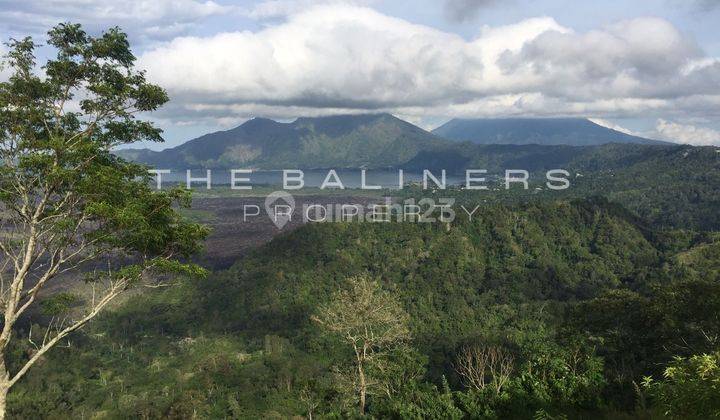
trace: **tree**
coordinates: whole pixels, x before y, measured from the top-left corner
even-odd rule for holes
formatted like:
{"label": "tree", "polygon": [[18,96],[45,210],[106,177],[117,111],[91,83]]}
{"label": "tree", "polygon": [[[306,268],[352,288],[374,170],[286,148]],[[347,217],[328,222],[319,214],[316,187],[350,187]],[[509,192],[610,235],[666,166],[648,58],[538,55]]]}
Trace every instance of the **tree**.
{"label": "tree", "polygon": [[720,418],[720,351],[710,354],[695,355],[688,358],[677,357],[665,368],[663,381],[656,381],[649,377],[644,378],[643,385],[649,391],[650,395],[656,398],[665,415],[671,418]]}
{"label": "tree", "polygon": [[354,390],[357,394],[360,414],[364,415],[368,391],[376,384],[367,374],[368,365],[373,364],[380,367],[387,352],[409,340],[410,336],[408,327],[409,317],[398,300],[382,289],[378,282],[367,275],[359,275],[348,279],[347,289],[335,292],[328,303],[320,308],[313,320],[329,332],[338,336],[352,348],[354,356]]}
{"label": "tree", "polygon": [[509,352],[501,347],[476,345],[464,346],[457,357],[456,364],[456,371],[464,380],[468,386],[476,390],[483,390],[487,386],[491,386],[496,395],[499,395],[504,386],[509,382],[513,367],[514,358]]}
{"label": "tree", "polygon": [[[161,131],[150,123],[136,118],[137,113],[155,110],[169,99],[163,89],[146,81],[143,73],[133,69],[135,60],[125,34],[115,27],[97,37],[87,35],[79,25],[59,24],[48,33],[49,43],[57,52],[38,72],[34,55],[36,45],[31,38],[9,41],[5,64],[10,73],[8,81],[0,83],[0,260],[0,308],[4,314],[0,336],[0,420],[4,417],[7,393],[44,354],[69,334],[81,328],[119,295],[133,285],[158,283],[158,273],[176,272],[202,274],[201,268],[183,261],[197,250],[207,231],[204,227],[183,221],[173,206],[189,204],[189,195],[181,190],[155,191],[150,187],[146,168],[120,159],[111,153],[114,147],[139,141],[162,141]],[[53,320],[42,342],[34,343],[36,349],[27,360],[6,360],[11,344],[19,340],[14,327],[38,299],[42,290],[64,273],[78,273],[83,271],[93,291],[86,306],[72,317]]]}

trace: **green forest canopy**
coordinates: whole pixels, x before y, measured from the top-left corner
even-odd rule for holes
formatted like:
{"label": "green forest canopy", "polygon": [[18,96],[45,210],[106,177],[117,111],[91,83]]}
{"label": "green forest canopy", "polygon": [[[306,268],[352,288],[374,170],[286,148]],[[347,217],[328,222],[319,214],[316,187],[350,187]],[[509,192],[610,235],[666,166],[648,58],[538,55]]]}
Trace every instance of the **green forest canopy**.
{"label": "green forest canopy", "polygon": [[[677,405],[671,377],[664,383],[663,370],[669,363],[679,369],[686,368],[681,358],[716,353],[720,302],[720,241],[713,234],[653,230],[619,206],[600,200],[488,206],[477,219],[457,219],[449,229],[433,224],[400,223],[382,224],[334,223],[308,225],[281,237],[205,281],[187,280],[181,287],[135,298],[103,320],[100,329],[110,331],[106,336],[87,332],[71,348],[58,350],[51,357],[63,358],[64,364],[47,364],[43,371],[28,378],[9,403],[14,415],[90,416],[101,412],[111,417],[135,416],[274,417],[317,415],[344,416],[355,412],[340,378],[350,365],[346,348],[311,321],[312,316],[350,276],[367,273],[380,280],[384,290],[397,297],[410,316],[410,347],[391,355],[391,369],[371,373],[384,387],[368,396],[368,414],[377,417],[491,418],[589,414],[602,415],[664,413],[667,405],[680,408],[679,416],[707,415],[717,409],[717,395],[687,406]],[[467,388],[455,368],[460,349],[473,344],[501,347],[514,356],[512,374],[501,392]]]}

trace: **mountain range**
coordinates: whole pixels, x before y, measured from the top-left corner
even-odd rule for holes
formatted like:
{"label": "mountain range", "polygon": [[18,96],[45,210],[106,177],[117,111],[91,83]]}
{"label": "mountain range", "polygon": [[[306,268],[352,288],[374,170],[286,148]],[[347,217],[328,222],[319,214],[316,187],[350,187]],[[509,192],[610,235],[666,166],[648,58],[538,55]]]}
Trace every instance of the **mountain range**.
{"label": "mountain range", "polygon": [[127,149],[116,152],[122,157],[156,167],[173,168],[231,168],[235,167],[261,169],[301,168],[388,168],[428,166],[460,170],[472,162],[489,164],[496,163],[523,163],[541,167],[561,163],[583,151],[573,146],[587,146],[611,143],[651,145],[669,144],[622,133],[596,124],[588,120],[567,118],[539,119],[495,119],[453,120],[430,132],[387,113],[380,114],[346,115],[296,119],[292,122],[285,123],[263,118],[254,118],[233,129],[206,134],[178,146],[161,151],[142,149]]}
{"label": "mountain range", "polygon": [[123,157],[158,167],[181,168],[223,168],[236,167],[266,169],[297,168],[326,168],[395,167],[412,159],[422,150],[440,146],[444,141],[433,134],[389,114],[367,114],[320,117],[316,118],[301,118],[289,123],[283,123],[263,118],[254,118],[233,129],[207,134],[175,147],[158,152],[145,149],[129,149],[118,152]]}
{"label": "mountain range", "polygon": [[454,119],[431,131],[437,135],[447,139],[459,141],[468,141],[478,144],[508,144],[573,145],[578,146],[597,145],[609,143],[661,144],[667,143],[631,135],[599,125],[587,119],[577,118],[494,118],[492,119]]}

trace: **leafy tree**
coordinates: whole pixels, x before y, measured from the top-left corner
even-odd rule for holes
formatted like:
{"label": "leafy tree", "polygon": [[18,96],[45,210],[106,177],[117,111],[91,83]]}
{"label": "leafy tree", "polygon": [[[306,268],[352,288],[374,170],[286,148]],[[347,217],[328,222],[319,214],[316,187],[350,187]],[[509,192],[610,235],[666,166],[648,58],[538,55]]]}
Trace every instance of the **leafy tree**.
{"label": "leafy tree", "polygon": [[646,377],[643,382],[644,387],[658,400],[665,415],[674,418],[694,418],[698,419],[711,418],[720,418],[720,353],[696,355],[688,358],[676,357],[664,371],[664,380],[656,381],[650,377]]}
{"label": "leafy tree", "polygon": [[[89,36],[79,25],[61,24],[50,30],[48,42],[57,53],[38,70],[34,54],[36,45],[31,38],[10,41],[5,63],[11,73],[8,82],[0,83],[0,249],[2,256],[0,307],[4,315],[0,336],[0,418],[4,418],[6,394],[43,355],[70,333],[82,327],[119,295],[133,285],[158,279],[153,273],[179,272],[201,274],[203,270],[182,260],[198,249],[200,241],[207,233],[204,227],[183,221],[172,206],[189,203],[189,197],[181,191],[157,192],[149,188],[147,171],[141,166],[125,162],[110,153],[116,146],[144,140],[161,141],[161,131],[148,122],[136,119],[137,113],[155,110],[169,99],[163,89],[146,81],[143,73],[133,69],[135,60],[125,34],[115,27],[97,37]],[[8,360],[11,344],[18,340],[15,325],[38,298],[41,291],[65,272],[75,273],[79,269],[85,270],[93,291],[83,311],[51,323],[45,337],[25,360]]]}
{"label": "leafy tree", "polygon": [[368,364],[381,369],[379,365],[384,363],[384,358],[388,351],[405,342],[410,338],[408,325],[409,317],[397,299],[387,292],[382,290],[378,282],[367,275],[360,275],[348,279],[348,288],[333,293],[329,302],[321,307],[313,319],[329,333],[337,335],[352,348],[354,356],[354,368],[353,383],[359,402],[359,411],[362,416],[365,412],[368,390],[378,384],[367,376]]}

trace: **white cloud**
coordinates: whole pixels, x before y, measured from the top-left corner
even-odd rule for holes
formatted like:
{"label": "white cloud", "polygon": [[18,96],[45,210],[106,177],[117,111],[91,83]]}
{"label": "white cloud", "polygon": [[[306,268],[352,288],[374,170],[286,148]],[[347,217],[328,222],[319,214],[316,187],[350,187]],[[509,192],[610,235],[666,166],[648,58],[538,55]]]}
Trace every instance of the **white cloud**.
{"label": "white cloud", "polygon": [[150,77],[178,96],[218,103],[254,103],[307,106],[374,108],[379,106],[424,103],[430,103],[464,93],[464,85],[482,66],[480,59],[466,42],[458,36],[382,15],[370,9],[342,6],[326,6],[292,16],[287,22],[255,33],[243,32],[224,33],[209,38],[183,37],[142,55],[140,64],[148,69]]}
{"label": "white cloud", "polygon": [[144,37],[166,39],[183,33],[192,25],[204,18],[239,11],[238,7],[221,5],[211,0],[62,0],[5,0],[0,15],[0,21],[12,30],[24,33],[43,33],[51,27],[61,21],[79,22],[93,29],[103,29],[110,26],[120,26],[126,30],[141,33]]}
{"label": "white cloud", "polygon": [[638,133],[607,120],[599,118],[589,118],[588,120],[598,125],[620,132],[630,135],[637,136],[643,136],[642,134]]}
{"label": "white cloud", "polygon": [[348,5],[365,6],[376,2],[373,0],[267,0],[255,4],[247,13],[248,16],[255,19],[264,19],[283,18],[303,11],[310,8],[321,5]]}
{"label": "white cloud", "polygon": [[266,15],[290,13],[286,19],[258,31],[229,32],[207,37],[181,37],[147,52],[139,59],[152,79],[167,88],[176,104],[173,109],[200,116],[263,112],[291,117],[301,110],[311,113],[369,110],[388,110],[410,115],[476,116],[481,115],[635,115],[651,111],[708,115],[708,105],[720,102],[720,61],[705,56],[697,45],[665,20],[654,18],[632,19],[580,34],[548,17],[529,19],[507,26],[483,27],[477,38],[468,41],[456,35],[384,15],[368,8],[337,4],[323,5],[297,11],[280,7],[287,2],[272,2],[274,8],[267,6]]}
{"label": "white cloud", "polygon": [[658,119],[655,129],[658,134],[658,138],[678,143],[705,146],[711,145],[720,146],[720,131],[709,128],[692,125],[685,125],[660,119]]}
{"label": "white cloud", "polygon": [[535,86],[545,86],[544,92],[552,95],[578,99],[617,97],[664,98],[703,92],[707,88],[705,71],[709,69],[711,75],[720,73],[720,67],[710,66],[699,66],[695,68],[689,65],[702,57],[699,47],[691,40],[685,37],[667,21],[656,18],[639,18],[620,22],[602,29],[583,33],[548,31],[526,43],[519,53],[505,53],[500,60],[500,67],[509,75],[532,81]]}

